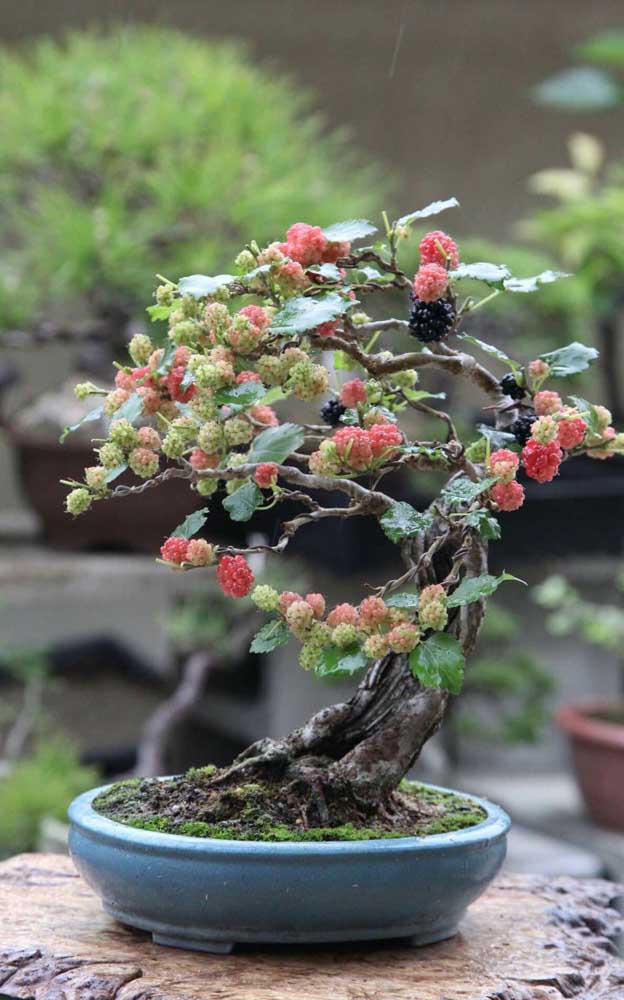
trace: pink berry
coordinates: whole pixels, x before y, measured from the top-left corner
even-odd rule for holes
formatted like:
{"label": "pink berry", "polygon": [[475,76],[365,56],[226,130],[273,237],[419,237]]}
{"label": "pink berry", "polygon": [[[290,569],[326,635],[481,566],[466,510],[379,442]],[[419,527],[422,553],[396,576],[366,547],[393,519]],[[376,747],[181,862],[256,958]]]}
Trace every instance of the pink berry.
{"label": "pink berry", "polygon": [[214,469],[219,465],[220,457],[218,453],[211,454],[200,448],[194,448],[189,457],[189,462],[195,471],[200,471],[210,469]]}
{"label": "pink berry", "polygon": [[194,566],[200,567],[209,565],[214,561],[215,555],[215,547],[203,539],[191,539],[188,544],[186,559]]}
{"label": "pink berry", "polygon": [[360,603],[359,610],[359,615],[361,627],[366,631],[374,629],[385,622],[388,614],[388,609],[384,601],[380,598],[372,596],[366,598]]}
{"label": "pink berry", "polygon": [[167,538],[161,547],[160,552],[163,559],[171,563],[180,564],[186,561],[188,549],[188,540],[181,538],[172,536]]}
{"label": "pink berry", "polygon": [[342,603],[334,608],[327,617],[327,624],[332,628],[342,624],[358,625],[359,621],[359,617],[357,609],[352,605],[348,603]]}
{"label": "pink berry", "polygon": [[184,403],[189,402],[196,392],[196,386],[192,384],[183,389],[182,384],[186,371],[184,367],[180,365],[172,368],[164,380],[168,392],[172,400]]}
{"label": "pink berry", "polygon": [[572,417],[570,418],[561,420],[558,424],[558,441],[562,448],[566,450],[571,450],[582,443],[586,433],[588,425],[581,417]]}
{"label": "pink berry", "polygon": [[550,367],[547,362],[546,362],[541,359],[537,359],[530,362],[528,366],[529,373],[534,379],[546,378],[550,372]]}
{"label": "pink berry", "polygon": [[436,301],[444,295],[448,284],[448,276],[446,268],[441,264],[436,263],[422,264],[414,278],[413,287],[413,291],[417,298],[424,302],[431,302]]}
{"label": "pink berry", "polygon": [[250,408],[249,413],[250,417],[255,421],[267,427],[272,426],[277,426],[279,422],[274,410],[270,406],[262,404],[257,404]]}
{"label": "pink berry", "polygon": [[316,619],[321,619],[325,613],[326,605],[325,599],[323,595],[319,593],[311,593],[306,595],[305,600],[312,608]]}
{"label": "pink berry", "polygon": [[488,466],[490,472],[504,481],[509,481],[514,478],[519,466],[519,458],[517,454],[507,449],[499,449],[491,453]]}
{"label": "pink berry", "polygon": [[372,464],[373,454],[369,436],[370,432],[358,427],[346,427],[337,431],[331,439],[335,446],[338,456],[345,465],[357,470],[364,470]]}
{"label": "pink berry", "polygon": [[246,596],[252,588],[254,581],[254,575],[244,557],[240,555],[233,556],[225,555],[220,559],[216,574],[217,581],[225,595],[237,599]]}
{"label": "pink berry", "polygon": [[236,377],[236,384],[239,385],[250,382],[260,382],[261,380],[260,376],[257,372],[245,370],[239,373]]}
{"label": "pink berry", "polygon": [[276,463],[272,462],[260,463],[256,468],[254,477],[257,485],[262,489],[269,489],[276,485],[278,476],[278,467]]}
{"label": "pink berry", "polygon": [[453,239],[442,231],[433,231],[425,235],[419,245],[420,256],[422,264],[436,263],[445,266],[448,264],[453,269],[457,267],[459,262],[459,258],[457,245]]}
{"label": "pink berry", "polygon": [[352,408],[356,407],[358,403],[365,402],[367,397],[366,386],[364,382],[360,379],[356,378],[343,384],[340,393],[340,400],[344,406]]}
{"label": "pink berry", "polygon": [[560,445],[555,441],[543,444],[532,438],[525,445],[522,452],[522,463],[528,476],[541,483],[551,481],[557,475],[562,458],[562,451]]}
{"label": "pink berry", "polygon": [[279,609],[282,614],[285,615],[289,607],[294,603],[303,601],[302,596],[295,592],[283,591],[279,597]]}
{"label": "pink berry", "polygon": [[500,482],[495,484],[492,488],[490,492],[491,497],[501,510],[506,511],[514,511],[521,507],[525,498],[523,485],[514,480],[510,482]]}
{"label": "pink berry", "polygon": [[318,336],[325,337],[333,336],[338,326],[338,321],[329,321],[329,322],[321,324],[317,327],[315,331]]}
{"label": "pink berry", "polygon": [[552,415],[562,408],[562,401],[560,395],[553,391],[543,390],[535,394],[534,401],[535,412],[540,416]]}
{"label": "pink berry", "polygon": [[270,316],[263,307],[251,304],[239,310],[239,314],[244,316],[255,326],[264,329],[270,325]]}
{"label": "pink berry", "polygon": [[375,458],[391,459],[396,453],[396,449],[403,444],[403,437],[401,432],[395,424],[389,423],[374,423],[368,431],[369,441],[372,453]]}
{"label": "pink berry", "polygon": [[301,223],[296,223],[287,230],[286,254],[293,260],[305,266],[321,263],[328,246],[328,241],[320,227]]}

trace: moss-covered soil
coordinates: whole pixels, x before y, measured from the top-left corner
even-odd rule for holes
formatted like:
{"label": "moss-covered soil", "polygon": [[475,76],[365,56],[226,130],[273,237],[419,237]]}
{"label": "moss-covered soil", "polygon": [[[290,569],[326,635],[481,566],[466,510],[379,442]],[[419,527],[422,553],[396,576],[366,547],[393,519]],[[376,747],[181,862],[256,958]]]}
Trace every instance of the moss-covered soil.
{"label": "moss-covered soil", "polygon": [[134,779],[117,783],[97,797],[92,804],[95,810],[113,820],[140,829],[205,838],[253,841],[286,842],[348,841],[413,836],[425,837],[434,834],[460,830],[478,824],[486,818],[486,812],[468,797],[452,793],[441,792],[420,784],[403,782],[400,788],[376,815],[367,818],[366,824],[350,822],[331,827],[307,826],[304,817],[292,822],[292,810],[274,786],[261,782],[248,783],[235,787],[222,788],[214,784],[215,767],[193,769],[180,777],[166,780],[150,779]]}

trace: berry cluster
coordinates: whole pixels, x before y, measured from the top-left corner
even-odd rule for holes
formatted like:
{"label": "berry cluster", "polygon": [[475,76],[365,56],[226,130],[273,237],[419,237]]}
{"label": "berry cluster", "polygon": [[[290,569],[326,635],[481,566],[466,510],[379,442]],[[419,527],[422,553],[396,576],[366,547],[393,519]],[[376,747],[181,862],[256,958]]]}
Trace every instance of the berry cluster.
{"label": "berry cluster", "polygon": [[425,235],[419,245],[421,263],[413,282],[412,308],[409,321],[409,331],[423,343],[439,342],[453,330],[456,317],[454,305],[451,297],[444,297],[449,289],[449,270],[458,267],[459,256],[457,245],[446,233],[436,230]]}
{"label": "berry cluster", "polygon": [[356,426],[344,427],[336,431],[330,439],[323,441],[318,451],[311,454],[309,458],[309,469],[320,475],[338,475],[351,472],[364,472],[396,457],[398,450],[404,443],[403,435],[395,424],[387,423],[374,423],[369,429]]}

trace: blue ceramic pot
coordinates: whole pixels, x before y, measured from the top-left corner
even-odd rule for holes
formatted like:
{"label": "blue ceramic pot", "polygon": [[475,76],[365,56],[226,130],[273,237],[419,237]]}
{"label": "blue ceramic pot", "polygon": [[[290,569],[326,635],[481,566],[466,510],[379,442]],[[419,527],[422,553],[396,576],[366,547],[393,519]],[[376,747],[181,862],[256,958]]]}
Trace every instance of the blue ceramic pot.
{"label": "blue ceramic pot", "polygon": [[70,807],[69,848],[77,868],[101,898],[106,911],[121,922],[151,932],[155,943],[197,950],[229,952],[237,942],[324,942],[407,937],[417,946],[452,937],[467,906],[481,895],[499,870],[505,855],[509,818],[499,807],[475,798],[488,814],[482,823],[462,831],[428,836],[354,842],[290,843],[250,842],[196,838],[134,829],[99,815],[92,807],[93,799],[105,789],[99,788],[79,796]]}

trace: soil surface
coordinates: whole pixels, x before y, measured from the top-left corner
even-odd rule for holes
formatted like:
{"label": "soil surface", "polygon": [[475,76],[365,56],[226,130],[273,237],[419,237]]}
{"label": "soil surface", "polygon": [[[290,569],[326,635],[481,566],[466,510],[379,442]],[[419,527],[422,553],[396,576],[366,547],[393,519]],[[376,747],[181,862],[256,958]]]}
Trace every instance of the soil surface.
{"label": "soil surface", "polygon": [[225,788],[214,783],[218,773],[214,767],[193,769],[182,776],[170,779],[133,779],[113,785],[94,800],[93,809],[111,819],[132,827],[161,832],[208,838],[263,841],[316,841],[361,840],[393,837],[424,836],[468,828],[486,819],[486,811],[467,796],[445,792],[412,782],[404,782],[366,823],[349,822],[333,827],[308,826],[303,811],[300,820],[292,821],[292,805],[274,783],[256,782]]}

